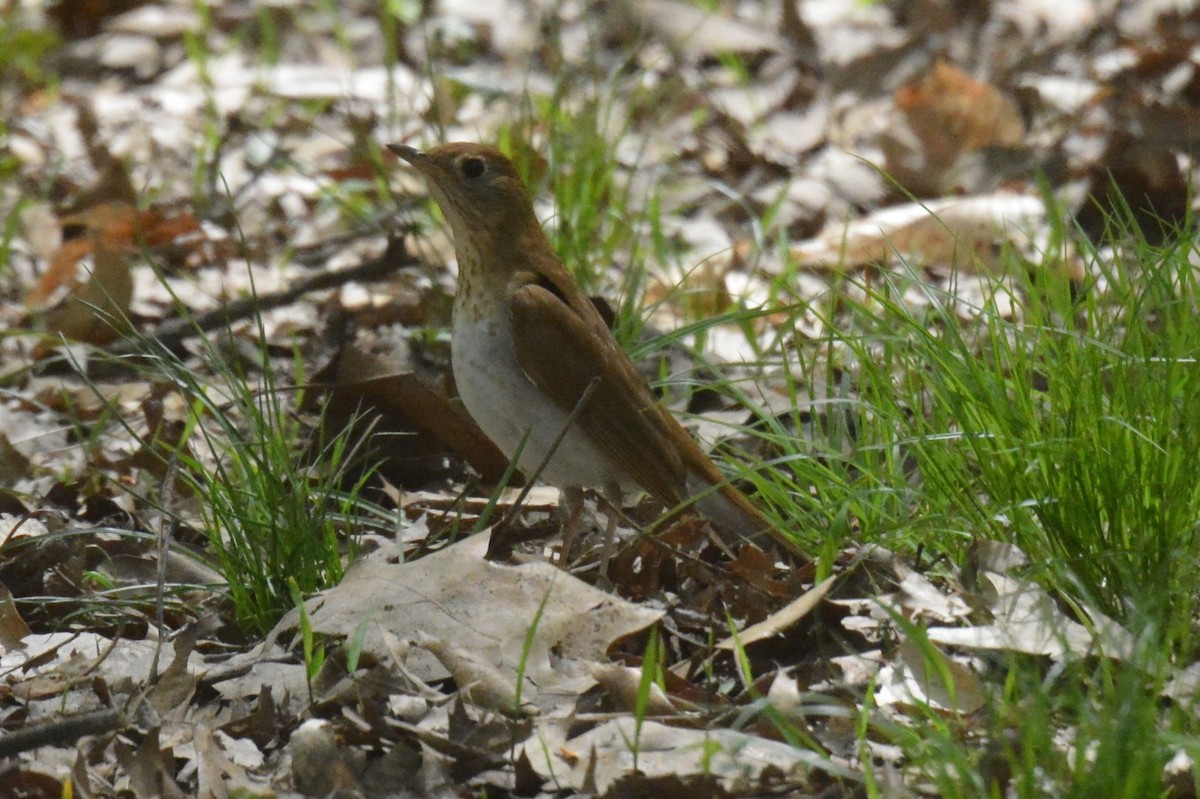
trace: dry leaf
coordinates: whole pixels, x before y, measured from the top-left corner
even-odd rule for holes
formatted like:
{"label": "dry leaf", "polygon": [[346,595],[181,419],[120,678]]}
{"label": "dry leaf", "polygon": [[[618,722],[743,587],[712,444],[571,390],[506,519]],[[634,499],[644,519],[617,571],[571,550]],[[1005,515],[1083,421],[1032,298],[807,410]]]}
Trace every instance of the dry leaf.
{"label": "dry leaf", "polygon": [[965,714],[973,713],[981,709],[986,701],[982,686],[977,675],[965,665],[941,652],[929,642],[922,645],[906,635],[899,648],[899,662],[905,666],[914,684],[908,687],[917,689],[925,700],[941,708]]}
{"label": "dry leaf", "polygon": [[408,363],[396,363],[386,357],[365,350],[357,343],[351,343],[341,350],[330,364],[319,372],[314,381],[329,386],[328,403],[323,418],[329,437],[352,423],[362,426],[363,434],[369,434],[367,460],[379,464],[385,475],[401,484],[426,484],[441,464],[448,449],[471,465],[488,484],[498,482],[507,468],[507,460],[459,403],[436,391],[414,373]]}
{"label": "dry leaf", "polygon": [[[628,667],[610,663],[595,665],[592,670],[593,675],[615,704],[616,708],[624,712],[633,712],[637,706],[643,678],[643,671],[639,668]],[[674,715],[679,712],[671,700],[658,684],[651,682],[644,713],[648,716],[659,716]]]}
{"label": "dry leaf", "polygon": [[718,644],[717,649],[729,650],[771,637],[781,632],[807,616],[827,594],[837,578],[832,575],[766,619],[746,629],[739,636],[728,638]]}
{"label": "dry leaf", "polygon": [[[546,563],[537,562],[514,566],[484,560],[489,534],[485,531],[411,563],[391,563],[383,552],[352,564],[341,584],[311,601],[310,622],[315,633],[346,636],[365,619],[370,621],[363,650],[386,656],[388,649],[380,631],[386,630],[408,640],[421,633],[448,641],[506,675],[515,675],[520,665],[536,690],[522,697],[537,704],[543,712],[561,702],[573,704],[576,694],[594,683],[590,666],[606,659],[607,650],[615,640],[636,633],[661,618],[662,613],[606,594]],[[426,682],[444,675],[447,670],[430,655],[418,650],[409,654],[407,668]],[[524,641],[531,625],[536,627],[530,649],[526,653]]]}
{"label": "dry leaf", "polygon": [[133,291],[130,255],[136,240],[138,221],[136,208],[122,203],[107,203],[63,219],[63,227],[84,226],[84,237],[65,241],[55,253],[48,268],[37,285],[26,295],[26,305],[33,312],[40,312],[46,330],[71,339],[101,345],[115,339],[122,332]]}
{"label": "dry leaf", "polygon": [[173,777],[175,772],[174,755],[172,747],[160,745],[161,728],[156,727],[147,732],[136,748],[119,739],[114,747],[118,761],[129,778],[129,786],[136,799],[184,799],[185,795]]}
{"label": "dry leaf", "polygon": [[963,628],[953,627],[931,627],[926,632],[929,641],[966,648],[990,650],[1007,650],[1050,657],[1055,660],[1064,660],[1098,654],[1121,659],[1131,657],[1135,647],[1134,637],[1123,628],[1094,611],[1090,628],[1068,617],[1060,610],[1052,597],[1035,584],[992,572],[981,575],[982,584],[991,589],[988,605],[995,621],[989,625]]}
{"label": "dry leaf", "polygon": [[296,789],[308,796],[316,797],[362,795],[362,788],[357,772],[361,769],[354,764],[351,751],[338,745],[332,724],[322,719],[308,719],[292,735],[288,743],[292,765],[292,777]]}
{"label": "dry leaf", "polygon": [[454,679],[458,686],[459,695],[472,704],[485,709],[511,716],[528,715],[537,715],[540,710],[525,699],[533,693],[534,686],[527,681],[519,697],[516,688],[516,672],[508,676],[473,652],[438,637],[419,632],[415,644],[433,653]]}
{"label": "dry leaf", "polygon": [[33,313],[39,315],[46,330],[73,340],[99,345],[112,341],[124,331],[133,294],[132,260],[142,247],[159,246],[200,229],[194,217],[184,214],[169,218],[154,210],[140,211],[126,202],[107,202],[64,218],[61,222],[63,228],[82,227],[84,236],[67,240],[56,250],[40,280],[26,295],[26,306]]}
{"label": "dry leaf", "polygon": [[975,79],[949,63],[938,62],[929,74],[920,81],[900,87],[895,94],[895,102],[935,159],[940,162],[950,162],[962,152],[988,146],[1015,146],[1020,144],[1025,134],[1025,127],[1016,103],[995,86]]}
{"label": "dry leaf", "polygon": [[[1014,260],[1004,252],[1004,243],[1040,262],[1037,248],[1049,230],[1044,202],[1038,197],[1007,192],[906,204],[883,209],[865,218],[845,224],[832,225],[816,237],[792,247],[791,254],[799,265],[810,269],[835,270],[869,264],[892,264],[902,260],[906,263],[930,265],[973,273],[995,274]],[[1048,260],[1049,267],[1073,282],[1081,282],[1085,275],[1083,265],[1069,252],[1061,258]]]}
{"label": "dry leaf", "polygon": [[890,128],[880,140],[886,157],[886,170],[907,191],[920,196],[934,196],[943,192],[943,177],[952,174],[956,162],[965,154],[987,147],[1017,147],[1023,143],[1025,127],[1019,108],[1014,101],[995,86],[974,79],[952,65],[940,62],[920,81],[900,87],[895,94],[895,104],[902,116],[902,124]]}
{"label": "dry leaf", "polygon": [[[653,721],[640,722],[628,717],[621,717],[604,723],[574,738],[562,738],[565,725],[542,725],[525,745],[535,769],[545,778],[553,778],[577,791],[594,782],[590,790],[602,794],[617,780],[629,774],[635,767],[643,777],[697,774],[713,775],[729,790],[752,783],[771,773],[776,780],[802,780],[811,767],[855,780],[851,770],[839,767],[823,755],[781,742],[727,729],[681,729]],[[557,753],[556,762],[546,763],[545,752]],[[566,756],[562,753],[591,753],[590,757]]]}
{"label": "dry leaf", "polygon": [[682,53],[687,60],[693,63],[731,53],[747,56],[760,55],[785,49],[785,42],[772,31],[761,29],[741,20],[679,0],[630,0],[629,11]]}
{"label": "dry leaf", "polygon": [[18,650],[24,648],[23,639],[32,632],[18,611],[12,594],[6,586],[0,584],[0,644],[5,651]]}

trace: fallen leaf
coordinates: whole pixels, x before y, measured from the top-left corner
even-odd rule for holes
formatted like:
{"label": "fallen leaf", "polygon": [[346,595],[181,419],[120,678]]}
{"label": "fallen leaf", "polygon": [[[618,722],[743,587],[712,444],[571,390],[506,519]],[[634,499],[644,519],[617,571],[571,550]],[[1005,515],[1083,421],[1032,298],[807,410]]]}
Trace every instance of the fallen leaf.
{"label": "fallen leaf", "polygon": [[1025,134],[1025,127],[1015,102],[994,85],[973,78],[951,64],[938,61],[928,75],[918,81],[901,86],[895,93],[895,102],[929,146],[945,152],[951,161],[960,152],[987,146],[1014,146],[1020,144]]}
{"label": "fallen leaf", "polygon": [[53,254],[47,268],[25,299],[27,309],[40,320],[47,331],[71,339],[97,345],[106,344],[122,334],[128,325],[128,314],[133,295],[132,260],[142,247],[158,246],[200,229],[194,217],[184,214],[169,218],[154,210],[140,211],[126,202],[107,202],[61,219],[63,229],[82,228],[83,236],[65,240]]}
{"label": "fallen leaf", "polygon": [[511,716],[537,715],[540,710],[525,699],[532,693],[534,686],[527,682],[521,694],[517,692],[516,675],[508,676],[473,652],[434,636],[419,631],[416,640],[417,645],[433,653],[455,680],[459,694],[472,704],[485,709]]}
{"label": "fallen leaf", "polygon": [[[638,696],[642,688],[644,670],[610,663],[593,666],[592,674],[613,701],[616,708],[623,712],[633,712],[638,704]],[[664,716],[676,714],[680,711],[657,683],[651,682],[644,712],[646,716]]]}
{"label": "fallen leaf", "polygon": [[352,424],[358,426],[369,437],[366,459],[377,464],[384,474],[400,484],[427,484],[448,450],[468,462],[487,483],[498,483],[507,468],[508,461],[461,405],[428,385],[405,363],[397,363],[351,342],[313,379],[327,387],[328,402],[323,419],[328,437]]}
{"label": "fallen leaf", "polygon": [[[310,601],[310,623],[314,632],[346,636],[365,619],[370,620],[363,649],[386,657],[388,649],[381,633],[385,630],[403,639],[415,639],[421,632],[452,643],[499,670],[515,687],[515,675],[522,669],[536,689],[523,698],[535,703],[544,714],[562,701],[573,705],[576,694],[594,683],[590,666],[606,659],[607,650],[616,640],[636,633],[660,619],[663,613],[611,596],[546,563],[536,562],[515,566],[484,560],[490,532],[485,531],[410,563],[390,563],[385,554],[374,554],[350,566],[341,584]],[[429,654],[416,649],[409,654],[407,667],[424,681],[440,678],[448,671]],[[529,627],[535,626],[528,651],[524,646]]]}
{"label": "fallen leaf", "polygon": [[771,637],[781,632],[807,616],[828,593],[837,577],[831,576],[815,586],[766,619],[745,629],[739,636],[727,638],[717,645],[717,649],[732,650]]}
{"label": "fallen leaf", "polygon": [[939,61],[923,79],[900,87],[895,93],[894,102],[902,117],[902,124],[889,128],[880,141],[886,157],[886,171],[907,191],[920,196],[937,195],[945,189],[942,178],[953,173],[954,166],[961,156],[987,147],[1013,148],[1022,144],[1025,134],[1025,126],[1017,103],[995,86],[975,79],[950,64]]}
{"label": "fallen leaf", "polygon": [[172,748],[160,746],[161,728],[155,727],[147,732],[136,747],[118,739],[114,747],[118,762],[129,778],[129,786],[136,799],[183,799],[185,795],[174,778],[174,756]]}
{"label": "fallen leaf", "polygon": [[82,225],[86,231],[84,237],[65,241],[56,252],[38,284],[26,295],[26,305],[35,315],[39,315],[46,330],[73,340],[100,345],[113,341],[124,329],[133,291],[130,257],[130,250],[135,238],[136,209],[125,204],[109,203],[63,220],[63,226]]}
{"label": "fallen leaf", "polygon": [[[815,237],[792,247],[791,254],[797,265],[810,269],[837,270],[869,264],[913,263],[938,266],[970,273],[997,274],[1014,261],[1004,251],[1003,243],[1042,262],[1038,247],[1050,229],[1042,198],[1009,192],[997,192],[992,194],[904,204],[883,209],[856,221],[831,225]],[[1081,283],[1085,276],[1083,265],[1069,252],[1060,259],[1045,259],[1048,267],[1075,283]]]}
{"label": "fallen leaf", "polygon": [[930,642],[920,643],[911,636],[905,636],[899,647],[899,661],[906,669],[912,680],[908,688],[917,690],[925,700],[943,709],[965,714],[975,713],[984,706],[986,699],[979,677],[964,664],[942,652]]}
{"label": "fallen leaf", "polygon": [[[627,716],[605,722],[574,738],[561,737],[565,725],[542,725],[524,746],[532,754],[531,761],[539,774],[581,791],[591,783],[589,790],[602,794],[615,782],[636,769],[644,777],[672,775],[707,774],[715,776],[727,790],[754,783],[769,772],[776,779],[803,782],[810,769],[819,769],[854,780],[851,770],[836,765],[822,755],[785,743],[727,729],[681,729],[650,720],[640,722]],[[557,753],[553,763],[547,763],[545,752],[592,753],[592,757],[567,760]]]}
{"label": "fallen leaf", "polygon": [[13,595],[6,586],[0,584],[0,645],[6,651],[24,648],[22,640],[32,632],[21,616],[16,606]]}
{"label": "fallen leaf", "polygon": [[678,50],[688,61],[693,63],[716,58],[723,54],[737,54],[746,57],[777,52],[785,48],[785,42],[771,31],[762,29],[744,21],[688,3],[677,0],[630,0],[627,7],[633,16],[646,24]]}
{"label": "fallen leaf", "polygon": [[322,797],[333,795],[342,796],[362,795],[362,787],[359,778],[360,767],[354,764],[352,751],[339,745],[335,736],[333,725],[322,719],[308,719],[292,735],[288,743],[292,766],[292,778],[296,789],[307,796]]}
{"label": "fallen leaf", "polygon": [[988,606],[994,620],[992,624],[972,627],[931,627],[925,633],[931,642],[973,649],[1010,651],[1046,656],[1058,661],[1099,654],[1120,659],[1130,658],[1136,647],[1132,635],[1114,622],[1094,612],[1097,619],[1090,628],[1072,619],[1062,612],[1049,594],[1035,584],[992,572],[982,574],[982,583],[989,597]]}

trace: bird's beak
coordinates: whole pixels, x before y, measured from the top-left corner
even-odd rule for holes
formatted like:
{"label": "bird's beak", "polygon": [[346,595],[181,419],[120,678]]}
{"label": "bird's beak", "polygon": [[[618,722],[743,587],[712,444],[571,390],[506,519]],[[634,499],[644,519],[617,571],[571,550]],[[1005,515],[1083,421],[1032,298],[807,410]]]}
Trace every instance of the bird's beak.
{"label": "bird's beak", "polygon": [[426,178],[440,182],[440,176],[441,170],[436,162],[426,153],[409,146],[401,144],[387,144],[386,147],[400,158],[407,162]]}
{"label": "bird's beak", "polygon": [[425,154],[414,148],[406,145],[393,143],[385,145],[388,149],[404,160],[415,166],[421,161],[427,158]]}

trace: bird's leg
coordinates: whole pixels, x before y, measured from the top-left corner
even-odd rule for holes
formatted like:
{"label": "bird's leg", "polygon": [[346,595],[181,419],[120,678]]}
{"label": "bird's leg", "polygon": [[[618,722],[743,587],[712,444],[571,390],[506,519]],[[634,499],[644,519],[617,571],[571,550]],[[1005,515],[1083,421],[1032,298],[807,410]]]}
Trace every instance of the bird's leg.
{"label": "bird's leg", "polygon": [[607,520],[604,543],[601,555],[600,566],[600,575],[606,578],[608,565],[615,551],[615,533],[621,514],[622,491],[619,485],[611,484],[603,488],[602,493],[608,505]]}
{"label": "bird's leg", "polygon": [[560,488],[560,512],[563,516],[562,531],[562,542],[559,563],[564,566],[568,564],[574,541],[578,533],[584,508],[584,493],[582,488],[578,487]]}

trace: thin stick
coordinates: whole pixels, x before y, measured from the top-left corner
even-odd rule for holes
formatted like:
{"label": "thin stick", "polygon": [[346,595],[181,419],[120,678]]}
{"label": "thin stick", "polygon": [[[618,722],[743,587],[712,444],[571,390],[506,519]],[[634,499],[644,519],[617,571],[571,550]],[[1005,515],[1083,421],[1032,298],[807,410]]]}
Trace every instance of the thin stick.
{"label": "thin stick", "polygon": [[564,439],[571,426],[582,411],[584,407],[600,381],[599,376],[594,376],[580,397],[548,450],[535,470],[527,477],[526,484],[508,512],[499,524],[503,527],[512,524],[521,507],[539,476],[544,470]]}
{"label": "thin stick", "polygon": [[320,271],[278,292],[239,298],[210,311],[194,316],[171,319],[143,334],[118,340],[104,349],[108,354],[118,356],[139,353],[143,350],[142,339],[148,339],[167,349],[174,349],[184,340],[228,325],[232,322],[251,317],[257,313],[293,303],[307,293],[337,287],[353,281],[371,281],[381,279],[404,267],[417,265],[419,261],[404,251],[399,239],[392,239],[383,255],[351,268],[333,271]]}
{"label": "thin stick", "polygon": [[118,709],[106,709],[97,711],[58,718],[0,735],[0,758],[8,758],[27,751],[49,745],[61,747],[71,744],[84,736],[101,734],[119,729],[127,724],[125,714]]}

